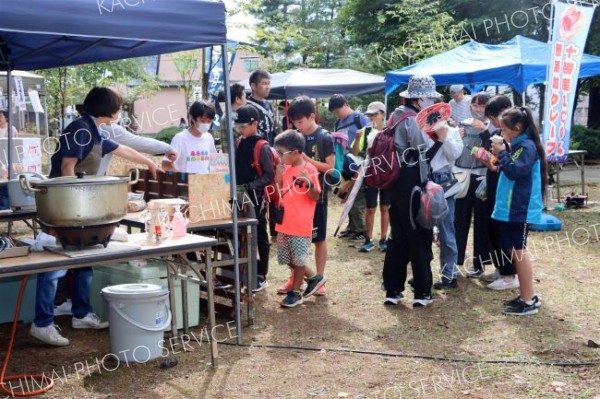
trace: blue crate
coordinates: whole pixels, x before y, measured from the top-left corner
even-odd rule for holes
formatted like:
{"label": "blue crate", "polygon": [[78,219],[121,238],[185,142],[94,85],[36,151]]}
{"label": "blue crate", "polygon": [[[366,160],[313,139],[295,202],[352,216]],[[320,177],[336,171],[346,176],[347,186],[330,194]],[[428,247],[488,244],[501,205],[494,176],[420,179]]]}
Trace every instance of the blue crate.
{"label": "blue crate", "polygon": [[[3,306],[0,306],[0,323],[8,323],[12,322],[19,291],[21,283],[22,277],[9,277],[0,279],[0,302]],[[36,295],[37,273],[29,276],[22,301],[19,320],[26,323],[32,322],[35,316],[35,301]]]}

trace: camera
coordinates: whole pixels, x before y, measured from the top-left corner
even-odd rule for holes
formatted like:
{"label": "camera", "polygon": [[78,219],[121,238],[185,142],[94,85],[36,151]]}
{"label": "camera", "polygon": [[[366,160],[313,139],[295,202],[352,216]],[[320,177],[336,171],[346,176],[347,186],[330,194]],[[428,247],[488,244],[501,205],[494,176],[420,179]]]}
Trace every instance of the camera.
{"label": "camera", "polygon": [[280,206],[276,208],[275,219],[276,224],[281,224],[283,223],[284,213],[284,207],[282,206]]}

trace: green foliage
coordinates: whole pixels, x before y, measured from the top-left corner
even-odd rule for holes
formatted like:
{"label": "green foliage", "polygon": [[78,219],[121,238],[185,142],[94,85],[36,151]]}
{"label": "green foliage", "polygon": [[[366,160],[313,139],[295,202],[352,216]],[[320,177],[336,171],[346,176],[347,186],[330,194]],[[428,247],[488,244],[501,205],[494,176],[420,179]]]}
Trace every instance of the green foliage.
{"label": "green foliage", "polygon": [[256,25],[255,41],[260,52],[271,61],[271,71],[279,71],[286,70],[296,67],[311,67],[328,68],[340,65],[339,59],[345,57],[350,47],[350,43],[345,39],[343,33],[336,25],[337,12],[341,5],[341,0],[257,0],[246,4],[246,10],[260,21]]}
{"label": "green foliage", "polygon": [[155,137],[156,140],[162,141],[168,144],[170,144],[174,136],[178,133],[182,131],[182,129],[178,127],[168,127],[159,131],[157,135]]}
{"label": "green foliage", "polygon": [[202,60],[202,50],[191,50],[177,53],[173,60],[174,65],[181,78],[180,85],[180,89],[184,95],[186,106],[186,110],[188,110],[190,105],[194,85],[199,85],[200,81],[198,78],[198,70],[201,63],[198,62],[199,59]]}
{"label": "green foliage", "polygon": [[574,150],[576,149],[589,151],[586,158],[591,159],[600,159],[600,130],[589,129],[584,126],[579,125],[575,125],[571,133],[571,143],[570,148]]}
{"label": "green foliage", "polygon": [[131,112],[133,101],[140,97],[150,96],[158,91],[158,80],[155,76],[147,72],[146,67],[148,61],[146,57],[129,59],[41,70],[35,72],[45,77],[48,96],[48,110],[52,123],[52,130],[57,129],[61,130],[65,127],[59,125],[59,121],[63,120],[66,107],[73,104],[82,103],[87,93],[95,86],[109,86],[116,87],[123,96],[125,105],[129,107]]}

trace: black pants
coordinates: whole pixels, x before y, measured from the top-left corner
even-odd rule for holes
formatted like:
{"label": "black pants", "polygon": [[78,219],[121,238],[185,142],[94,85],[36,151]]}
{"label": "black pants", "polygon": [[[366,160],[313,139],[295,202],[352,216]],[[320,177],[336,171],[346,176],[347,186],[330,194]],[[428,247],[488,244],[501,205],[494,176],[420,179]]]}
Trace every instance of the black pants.
{"label": "black pants", "polygon": [[275,229],[276,222],[275,220],[276,208],[277,208],[274,202],[270,202],[268,206],[269,206],[269,228],[270,236],[272,237],[276,237],[277,233]]}
{"label": "black pants", "polygon": [[255,216],[258,221],[257,230],[257,245],[260,259],[257,262],[257,275],[266,276],[268,272],[270,247],[268,231],[268,224],[266,216],[267,208],[266,210],[266,205],[261,208],[261,204],[254,206]]}
{"label": "black pants", "polygon": [[455,217],[454,221],[458,254],[457,261],[457,265],[464,265],[467,242],[473,214],[474,214],[474,242],[473,265],[475,269],[483,270],[483,265],[492,263],[490,258],[491,248],[489,237],[489,216],[485,202],[479,199],[475,196],[475,192],[480,182],[476,180],[478,176],[471,174],[470,179],[471,179],[468,192],[466,196],[456,200]]}
{"label": "black pants", "polygon": [[[411,189],[419,183],[419,171],[417,167],[403,169],[399,180],[394,188],[390,190],[391,205],[389,211],[390,215],[391,237],[388,241],[388,247],[386,253],[383,270],[384,288],[389,291],[404,291],[404,285],[406,281],[408,263],[411,262],[414,280],[415,297],[431,294],[432,276],[430,263],[433,258],[432,247],[432,230],[427,230],[417,225],[416,230],[411,227],[409,210]],[[413,212],[418,211],[419,195],[414,195]]]}

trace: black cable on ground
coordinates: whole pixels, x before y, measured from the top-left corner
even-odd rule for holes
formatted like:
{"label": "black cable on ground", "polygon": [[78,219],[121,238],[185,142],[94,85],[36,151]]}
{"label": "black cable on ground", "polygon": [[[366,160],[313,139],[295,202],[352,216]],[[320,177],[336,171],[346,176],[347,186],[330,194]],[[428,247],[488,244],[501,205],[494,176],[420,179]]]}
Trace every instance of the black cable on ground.
{"label": "black cable on ground", "polygon": [[237,346],[249,348],[279,349],[282,350],[297,350],[315,352],[327,351],[328,352],[372,355],[384,357],[417,359],[455,363],[472,363],[495,364],[526,365],[561,367],[572,367],[595,366],[600,365],[600,360],[595,361],[583,362],[547,361],[517,360],[486,360],[468,359],[452,358],[441,356],[437,356],[413,354],[406,354],[394,352],[387,352],[364,350],[345,348],[317,348],[297,346],[290,346],[270,344],[242,344],[238,345],[234,343],[224,342],[219,342],[219,344],[231,346]]}

